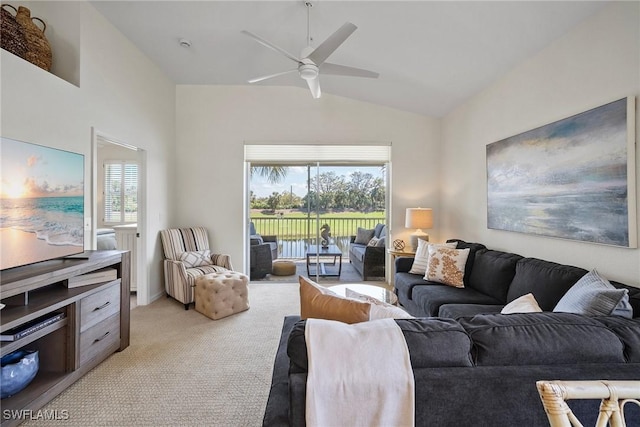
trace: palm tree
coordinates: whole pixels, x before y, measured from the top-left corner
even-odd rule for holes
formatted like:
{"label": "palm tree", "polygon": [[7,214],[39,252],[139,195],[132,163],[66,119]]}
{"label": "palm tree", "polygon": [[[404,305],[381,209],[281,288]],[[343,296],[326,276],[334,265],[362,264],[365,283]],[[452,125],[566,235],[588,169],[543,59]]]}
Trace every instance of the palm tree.
{"label": "palm tree", "polygon": [[252,166],[250,170],[252,176],[255,173],[262,177],[267,179],[267,181],[273,184],[282,182],[286,177],[288,172],[288,168],[284,166]]}

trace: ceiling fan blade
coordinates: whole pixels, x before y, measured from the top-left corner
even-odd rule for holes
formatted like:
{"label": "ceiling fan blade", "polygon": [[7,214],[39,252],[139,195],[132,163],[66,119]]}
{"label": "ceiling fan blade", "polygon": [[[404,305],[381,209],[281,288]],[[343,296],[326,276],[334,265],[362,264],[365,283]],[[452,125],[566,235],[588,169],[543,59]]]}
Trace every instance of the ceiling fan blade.
{"label": "ceiling fan blade", "polygon": [[347,66],[330,63],[324,63],[318,67],[321,74],[326,74],[332,75],[351,76],[358,77],[377,78],[379,77],[379,73],[363,69]]}
{"label": "ceiling fan blade", "polygon": [[254,83],[258,82],[275,77],[282,75],[288,74],[289,73],[299,71],[296,69],[291,69],[293,70],[288,70],[286,71],[273,74],[259,77],[248,80],[248,83]]}
{"label": "ceiling fan blade", "polygon": [[347,22],[330,36],[311,53],[306,57],[310,59],[318,66],[324,62],[357,28],[354,24]]}
{"label": "ceiling fan blade", "polygon": [[306,80],[312,95],[314,99],[317,99],[321,97],[321,92],[319,79],[320,78],[316,77],[315,78]]}
{"label": "ceiling fan blade", "polygon": [[277,46],[246,30],[243,30],[242,33],[252,38],[264,46],[274,50],[282,54],[288,58],[298,63],[302,62],[300,59],[281,48]]}

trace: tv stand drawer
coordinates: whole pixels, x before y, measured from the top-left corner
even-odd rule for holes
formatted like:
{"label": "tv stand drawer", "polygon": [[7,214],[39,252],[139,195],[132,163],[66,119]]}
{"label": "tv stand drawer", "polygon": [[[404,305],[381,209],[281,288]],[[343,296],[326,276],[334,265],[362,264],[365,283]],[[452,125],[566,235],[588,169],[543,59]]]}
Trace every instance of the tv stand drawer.
{"label": "tv stand drawer", "polygon": [[88,329],[80,334],[80,348],[79,363],[81,365],[102,353],[110,347],[120,342],[120,316],[116,313],[107,319]]}
{"label": "tv stand drawer", "polygon": [[92,327],[107,318],[120,311],[120,287],[117,281],[114,284],[103,290],[87,297],[83,298],[80,302],[80,331],[81,333]]}

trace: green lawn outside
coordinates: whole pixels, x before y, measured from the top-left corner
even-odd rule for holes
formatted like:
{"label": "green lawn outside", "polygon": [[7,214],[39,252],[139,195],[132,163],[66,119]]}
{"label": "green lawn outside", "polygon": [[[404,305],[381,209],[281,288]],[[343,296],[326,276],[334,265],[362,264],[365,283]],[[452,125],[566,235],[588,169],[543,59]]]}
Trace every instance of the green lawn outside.
{"label": "green lawn outside", "polygon": [[[307,214],[299,211],[285,212],[281,215],[266,214],[252,211],[250,216],[256,227],[258,233],[264,235],[275,235],[280,239],[300,239],[307,238],[309,229],[311,238],[316,236],[316,216],[313,212],[311,216],[311,221],[307,221]],[[373,229],[377,223],[385,223],[385,214],[382,210],[378,212],[365,213],[359,212],[337,212],[322,214],[320,216],[319,224],[328,224],[331,229],[331,235],[334,237],[355,235],[358,227]]]}

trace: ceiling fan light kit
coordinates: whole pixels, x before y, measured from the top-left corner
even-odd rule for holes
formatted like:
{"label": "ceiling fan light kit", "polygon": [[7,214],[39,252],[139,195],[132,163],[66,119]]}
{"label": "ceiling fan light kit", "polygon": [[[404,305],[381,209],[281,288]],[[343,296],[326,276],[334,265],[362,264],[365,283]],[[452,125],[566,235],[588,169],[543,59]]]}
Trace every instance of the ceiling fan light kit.
{"label": "ceiling fan light kit", "polygon": [[300,77],[306,81],[311,93],[314,98],[320,98],[321,92],[319,78],[319,74],[372,78],[376,78],[380,75],[375,72],[348,66],[324,62],[357,28],[354,24],[348,22],[343,25],[316,48],[311,47],[310,24],[310,9],[314,6],[310,1],[303,2],[307,8],[307,46],[302,50],[300,58],[248,31],[242,31],[242,33],[252,38],[262,45],[282,54],[291,60],[297,63],[297,68],[277,73],[250,79],[248,83],[254,83],[298,71]]}

